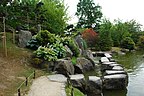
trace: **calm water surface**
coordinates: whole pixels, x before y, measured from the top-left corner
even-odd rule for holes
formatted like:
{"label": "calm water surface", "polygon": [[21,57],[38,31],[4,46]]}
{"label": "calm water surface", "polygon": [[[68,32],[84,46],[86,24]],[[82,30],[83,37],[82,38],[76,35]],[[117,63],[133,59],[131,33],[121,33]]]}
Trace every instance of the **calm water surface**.
{"label": "calm water surface", "polygon": [[144,57],[143,59],[144,52],[142,51],[137,52],[128,53],[125,55],[114,55],[115,61],[116,59],[118,63],[123,65],[126,70],[128,73],[129,77],[129,81],[128,85],[127,90],[123,90],[119,91],[120,90],[109,91],[105,91],[103,95],[106,96],[144,96]]}

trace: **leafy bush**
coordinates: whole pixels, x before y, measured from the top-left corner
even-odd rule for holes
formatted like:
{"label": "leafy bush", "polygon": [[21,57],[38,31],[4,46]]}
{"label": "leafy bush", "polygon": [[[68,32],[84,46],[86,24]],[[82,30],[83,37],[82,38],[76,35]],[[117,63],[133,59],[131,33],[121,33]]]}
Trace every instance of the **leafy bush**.
{"label": "leafy bush", "polygon": [[62,58],[66,56],[66,51],[64,46],[62,45],[64,44],[59,41],[56,41],[56,43],[52,45],[46,45],[51,48],[52,48],[55,53],[56,53],[58,58]]}
{"label": "leafy bush", "polygon": [[124,48],[131,50],[133,50],[135,48],[135,44],[133,40],[131,39],[133,38],[127,37],[123,39],[121,43],[121,47]]}
{"label": "leafy bush", "polygon": [[55,61],[57,58],[57,53],[51,48],[44,47],[40,46],[34,53],[35,56],[42,59],[49,61]]}
{"label": "leafy bush", "polygon": [[144,47],[144,36],[140,36],[138,42],[139,47],[143,49]]}
{"label": "leafy bush", "polygon": [[95,46],[96,42],[98,38],[98,34],[91,28],[89,29],[84,30],[84,32],[82,32],[82,37],[87,43],[89,47],[91,47]]}
{"label": "leafy bush", "polygon": [[68,46],[71,50],[73,52],[73,56],[77,57],[81,54],[80,53],[78,46],[77,46],[75,41],[73,41],[75,40],[70,37],[65,37],[63,40],[63,44]]}
{"label": "leafy bush", "polygon": [[39,45],[40,46],[38,42],[39,41],[37,41],[35,36],[33,36],[31,40],[27,42],[27,48],[33,49],[34,50],[38,49]]}
{"label": "leafy bush", "polygon": [[50,32],[46,30],[43,30],[37,34],[36,37],[36,38],[40,44],[40,45],[45,46],[49,43],[50,44],[52,44],[56,42],[57,38],[55,35],[56,34],[51,34]]}

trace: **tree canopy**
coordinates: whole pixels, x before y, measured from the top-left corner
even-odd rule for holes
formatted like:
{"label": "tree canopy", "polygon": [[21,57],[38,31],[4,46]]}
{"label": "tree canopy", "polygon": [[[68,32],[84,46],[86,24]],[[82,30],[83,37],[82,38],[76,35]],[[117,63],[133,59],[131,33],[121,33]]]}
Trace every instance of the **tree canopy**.
{"label": "tree canopy", "polygon": [[[64,29],[66,26],[66,21],[68,20],[66,12],[67,10],[64,5],[64,4],[63,0],[28,0],[4,0],[0,1],[0,17],[3,17],[3,13],[5,15],[6,13],[6,25],[11,27],[15,29],[18,26],[20,26],[24,28],[24,29],[28,29],[28,30],[32,28],[32,27],[36,27],[39,23],[40,25],[41,23],[42,29],[46,29],[53,33],[54,33],[58,34],[63,33]],[[2,25],[2,22],[1,23]]]}
{"label": "tree canopy", "polygon": [[79,20],[77,26],[79,28],[90,28],[94,27],[92,28],[97,29],[99,28],[99,24],[101,20],[102,14],[101,10],[101,6],[97,5],[96,6],[93,0],[79,0],[79,3],[77,5],[77,9],[76,16],[77,16]]}

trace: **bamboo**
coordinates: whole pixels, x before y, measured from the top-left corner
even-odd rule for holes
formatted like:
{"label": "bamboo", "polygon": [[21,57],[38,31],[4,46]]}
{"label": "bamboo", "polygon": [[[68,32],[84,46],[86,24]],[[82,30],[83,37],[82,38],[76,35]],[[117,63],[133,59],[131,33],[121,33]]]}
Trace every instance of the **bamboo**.
{"label": "bamboo", "polygon": [[3,21],[4,27],[3,25],[4,29],[4,36],[3,34],[4,38],[4,49],[5,55],[7,58],[7,47],[6,42],[6,38],[5,25],[5,17],[3,17]]}
{"label": "bamboo", "polygon": [[15,44],[15,31],[13,31],[13,44]]}

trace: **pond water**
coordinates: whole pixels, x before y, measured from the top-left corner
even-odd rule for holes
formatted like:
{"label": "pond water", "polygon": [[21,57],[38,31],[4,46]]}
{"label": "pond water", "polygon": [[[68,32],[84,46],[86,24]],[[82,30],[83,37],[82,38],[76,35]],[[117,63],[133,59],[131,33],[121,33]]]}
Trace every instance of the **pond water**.
{"label": "pond water", "polygon": [[115,55],[113,56],[115,60],[117,60],[118,63],[123,65],[126,70],[128,73],[129,77],[129,81],[128,85],[127,90],[117,90],[105,91],[103,92],[103,96],[144,96],[144,57],[143,59],[144,52],[142,51],[138,51],[136,52],[128,53],[125,55]]}

